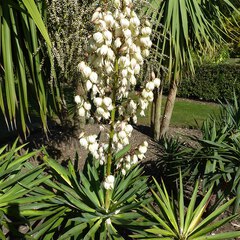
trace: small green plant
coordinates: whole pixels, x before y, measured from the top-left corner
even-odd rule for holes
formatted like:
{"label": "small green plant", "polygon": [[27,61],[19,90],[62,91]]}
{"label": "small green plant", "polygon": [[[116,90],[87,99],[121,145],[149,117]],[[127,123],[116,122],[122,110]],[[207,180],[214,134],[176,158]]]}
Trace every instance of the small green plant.
{"label": "small green plant", "polygon": [[192,159],[189,163],[190,171],[192,172],[191,179],[195,179],[200,176],[203,180],[202,185],[204,191],[208,189],[212,184],[216,184],[214,191],[217,195],[219,202],[231,194],[237,196],[235,203],[234,211],[236,212],[239,205],[239,198],[237,194],[239,191],[239,156],[240,145],[239,140],[240,133],[239,128],[239,104],[235,93],[233,93],[233,99],[232,103],[227,102],[227,104],[221,103],[221,111],[219,116],[211,115],[203,124],[202,129],[203,139],[197,139],[198,146],[193,155]]}
{"label": "small green plant", "polygon": [[216,219],[233,203],[234,199],[231,200],[219,207],[207,216],[203,218],[203,215],[211,199],[212,190],[213,186],[205,193],[203,198],[198,203],[198,197],[199,183],[197,180],[190,201],[187,205],[184,199],[184,193],[181,173],[180,175],[179,192],[177,201],[171,196],[169,194],[163,182],[161,187],[155,179],[154,180],[158,192],[151,190],[154,198],[154,203],[147,206],[143,206],[146,212],[146,215],[149,221],[155,222],[152,227],[145,229],[145,231],[138,231],[136,235],[132,235],[133,238],[138,239],[158,239],[181,240],[194,240],[213,239],[218,240],[225,239],[223,240],[234,238],[240,236],[240,231],[222,233],[212,234],[216,229],[234,219],[239,215],[236,214],[219,220],[213,221]]}
{"label": "small green plant", "polygon": [[10,236],[15,238],[24,236],[18,230],[19,226],[23,225],[27,226],[27,221],[23,217],[21,213],[20,205],[28,203],[36,199],[33,195],[31,199],[26,197],[37,185],[46,180],[46,176],[39,179],[38,177],[41,175],[44,169],[43,166],[34,167],[26,163],[26,161],[36,155],[36,152],[22,152],[25,145],[17,146],[17,139],[10,149],[7,145],[1,148],[0,149],[0,238],[4,240]]}
{"label": "small green plant", "polygon": [[52,178],[45,182],[45,186],[43,190],[36,189],[36,193],[44,195],[53,194],[52,198],[47,199],[38,204],[35,213],[32,213],[31,220],[36,226],[29,234],[36,239],[66,239],[70,238],[79,239],[123,239],[128,234],[127,229],[139,219],[141,215],[136,210],[140,204],[147,200],[141,197],[146,195],[147,185],[146,186],[147,177],[142,175],[142,168],[135,167],[123,177],[119,173],[115,177],[115,188],[110,192],[111,198],[110,204],[108,210],[105,209],[105,191],[102,185],[101,180],[103,176],[102,166],[89,156],[82,172],[76,169],[70,160],[67,168],[62,167],[59,163],[45,155],[44,160],[50,168]]}

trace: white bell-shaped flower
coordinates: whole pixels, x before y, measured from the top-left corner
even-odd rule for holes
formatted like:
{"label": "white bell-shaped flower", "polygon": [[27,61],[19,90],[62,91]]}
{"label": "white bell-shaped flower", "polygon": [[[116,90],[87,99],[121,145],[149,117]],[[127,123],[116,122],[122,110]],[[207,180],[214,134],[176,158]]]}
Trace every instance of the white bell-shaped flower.
{"label": "white bell-shaped flower", "polygon": [[86,88],[88,92],[92,87],[93,85],[91,81],[89,80],[87,80],[86,84]]}
{"label": "white bell-shaped flower", "polygon": [[86,102],[85,102],[83,106],[84,106],[85,110],[89,111],[91,108],[91,104]]}
{"label": "white bell-shaped flower", "polygon": [[89,77],[92,72],[91,68],[87,66],[86,65],[82,71],[83,75],[87,78]]}
{"label": "white bell-shaped flower", "polygon": [[81,106],[78,110],[78,113],[80,117],[84,117],[86,112],[84,108],[82,107]]}
{"label": "white bell-shaped flower", "polygon": [[104,38],[102,33],[98,32],[93,34],[93,39],[97,42],[95,43],[99,43],[99,44],[104,42]]}
{"label": "white bell-shaped flower", "polygon": [[78,95],[77,94],[74,98],[74,100],[76,103],[77,104],[81,104],[82,102],[82,100],[80,96]]}
{"label": "white bell-shaped flower", "polygon": [[86,138],[81,138],[79,141],[81,146],[87,149],[88,147],[88,140],[87,142]]}
{"label": "white bell-shaped flower", "polygon": [[153,91],[155,87],[155,86],[154,82],[151,81],[146,84],[146,89],[149,91]]}
{"label": "white bell-shaped flower", "polygon": [[98,74],[96,72],[92,72],[89,77],[89,79],[90,79],[92,83],[97,83],[98,78]]}
{"label": "white bell-shaped flower", "polygon": [[159,78],[155,78],[154,81],[155,87],[159,88],[158,87],[160,86],[161,80]]}

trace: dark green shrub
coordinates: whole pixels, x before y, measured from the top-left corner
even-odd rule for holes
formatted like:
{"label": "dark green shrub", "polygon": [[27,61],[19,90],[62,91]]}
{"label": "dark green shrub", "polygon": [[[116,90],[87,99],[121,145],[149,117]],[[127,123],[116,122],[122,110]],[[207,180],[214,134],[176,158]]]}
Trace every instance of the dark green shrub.
{"label": "dark green shrub", "polygon": [[190,75],[186,74],[183,78],[182,82],[180,84],[178,91],[178,97],[184,97],[197,99],[211,101],[216,101],[217,99],[224,100],[224,99],[231,100],[232,98],[232,92],[234,88],[237,95],[240,95],[240,68],[239,64],[221,64],[215,65],[204,65],[196,67],[195,75],[191,77]]}

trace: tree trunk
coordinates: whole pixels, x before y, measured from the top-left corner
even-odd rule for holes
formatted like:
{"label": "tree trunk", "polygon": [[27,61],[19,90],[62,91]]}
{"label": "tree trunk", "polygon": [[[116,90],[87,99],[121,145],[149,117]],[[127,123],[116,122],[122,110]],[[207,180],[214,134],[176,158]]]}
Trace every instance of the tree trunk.
{"label": "tree trunk", "polygon": [[156,98],[155,102],[154,117],[153,115],[154,121],[154,129],[153,127],[154,135],[154,140],[158,141],[160,137],[160,130],[161,114],[162,98],[163,84],[161,84],[159,89],[160,90],[156,91],[155,98]]}
{"label": "tree trunk", "polygon": [[175,102],[177,91],[177,79],[173,79],[171,83],[170,89],[169,90],[169,94],[168,94],[165,106],[163,117],[161,122],[160,133],[160,138],[164,136],[168,130],[170,123]]}

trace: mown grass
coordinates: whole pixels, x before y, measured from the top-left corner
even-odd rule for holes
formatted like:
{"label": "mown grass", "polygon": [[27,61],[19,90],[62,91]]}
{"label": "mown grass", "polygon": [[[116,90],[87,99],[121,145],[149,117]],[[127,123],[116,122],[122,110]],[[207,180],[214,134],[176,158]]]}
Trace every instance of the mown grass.
{"label": "mown grass", "polygon": [[[211,103],[207,103],[198,101],[183,99],[177,99],[174,107],[173,114],[171,121],[171,126],[177,127],[192,128],[197,128],[201,127],[202,124],[205,119],[210,115],[215,114],[219,114],[220,109],[218,104]],[[146,111],[146,116],[144,117],[139,116],[139,119],[138,124],[143,125],[150,125],[150,118],[151,106],[149,106],[147,113]],[[162,112],[163,112],[166,99],[166,97],[163,97]]]}

